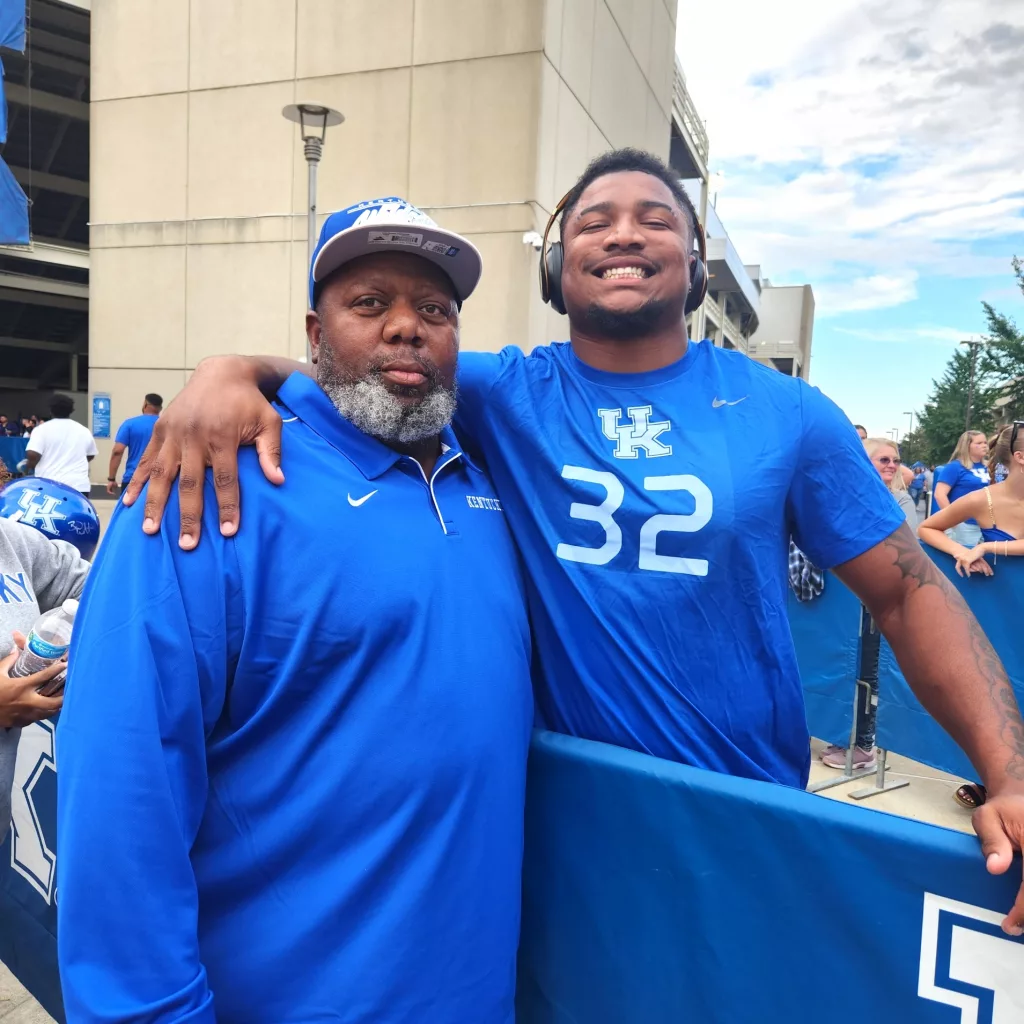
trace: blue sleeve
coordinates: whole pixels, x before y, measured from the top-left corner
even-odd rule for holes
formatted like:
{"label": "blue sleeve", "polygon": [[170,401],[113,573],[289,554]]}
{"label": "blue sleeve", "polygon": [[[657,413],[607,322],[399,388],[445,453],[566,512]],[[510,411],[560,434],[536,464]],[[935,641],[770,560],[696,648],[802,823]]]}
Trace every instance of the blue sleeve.
{"label": "blue sleeve", "polygon": [[453,426],[462,444],[467,447],[471,455],[480,456],[482,441],[489,416],[492,389],[510,363],[524,358],[524,352],[516,346],[506,346],[500,353],[473,352],[460,352],[458,367],[458,403]]}
{"label": "blue sleeve", "polygon": [[952,489],[958,483],[963,471],[963,465],[958,461],[954,461],[942,467],[934,482],[935,484],[942,483],[946,484]]}
{"label": "blue sleeve", "polygon": [[130,435],[131,433],[129,425],[130,421],[126,420],[118,428],[115,438],[115,442],[126,446],[130,446]]}
{"label": "blue sleeve", "polygon": [[142,534],[143,501],[117,511],[89,578],[74,632],[64,710],[58,728],[58,888],[59,964],[68,1021],[216,1024],[213,1000],[199,953],[197,888],[189,856],[207,801],[206,739],[221,713],[241,638],[241,592],[234,543],[219,536],[212,489],[209,483],[202,544],[191,554],[177,547],[178,500],[172,495],[158,538]]}
{"label": "blue sleeve", "polygon": [[787,501],[787,511],[796,543],[817,566],[824,568],[834,567],[860,555],[890,535],[905,522],[904,515],[872,464],[854,428],[839,408],[818,390],[801,382],[801,442]]}

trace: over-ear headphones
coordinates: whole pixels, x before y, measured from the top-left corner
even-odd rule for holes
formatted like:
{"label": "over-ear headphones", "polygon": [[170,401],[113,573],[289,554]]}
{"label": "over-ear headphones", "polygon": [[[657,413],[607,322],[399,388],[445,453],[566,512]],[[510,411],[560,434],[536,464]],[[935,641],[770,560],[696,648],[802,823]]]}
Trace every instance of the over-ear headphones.
{"label": "over-ear headphones", "polygon": [[[540,264],[540,283],[542,299],[559,313],[566,314],[561,284],[563,264],[563,247],[561,241],[554,241],[549,244],[549,235],[556,219],[564,209],[571,192],[559,201],[548,220],[543,236]],[[709,283],[706,268],[706,239],[702,226],[697,221],[695,238],[696,250],[691,257],[690,286],[685,305],[686,314],[695,311],[703,303]]]}

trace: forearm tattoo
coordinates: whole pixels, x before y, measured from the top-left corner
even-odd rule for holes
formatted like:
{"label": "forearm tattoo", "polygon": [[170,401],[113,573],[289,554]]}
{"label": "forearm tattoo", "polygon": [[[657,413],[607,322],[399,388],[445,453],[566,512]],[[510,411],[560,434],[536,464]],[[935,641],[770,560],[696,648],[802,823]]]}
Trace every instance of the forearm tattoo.
{"label": "forearm tattoo", "polygon": [[904,525],[883,542],[884,549],[893,556],[893,565],[899,569],[905,590],[912,592],[927,587],[935,587],[940,590],[949,609],[965,626],[978,675],[987,689],[992,709],[998,719],[1000,736],[1011,755],[1003,770],[1013,778],[1024,782],[1024,726],[1014,692],[1004,667],[977,620],[955,588],[924,551],[908,527]]}

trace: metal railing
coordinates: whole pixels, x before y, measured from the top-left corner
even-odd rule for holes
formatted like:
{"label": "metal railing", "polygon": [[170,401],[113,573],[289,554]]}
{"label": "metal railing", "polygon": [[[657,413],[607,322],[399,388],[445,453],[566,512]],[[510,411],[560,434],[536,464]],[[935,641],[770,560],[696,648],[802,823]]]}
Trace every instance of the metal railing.
{"label": "metal railing", "polygon": [[673,87],[673,109],[689,137],[702,160],[706,166],[709,156],[709,140],[704,124],[686,87],[685,77],[678,59],[676,59]]}

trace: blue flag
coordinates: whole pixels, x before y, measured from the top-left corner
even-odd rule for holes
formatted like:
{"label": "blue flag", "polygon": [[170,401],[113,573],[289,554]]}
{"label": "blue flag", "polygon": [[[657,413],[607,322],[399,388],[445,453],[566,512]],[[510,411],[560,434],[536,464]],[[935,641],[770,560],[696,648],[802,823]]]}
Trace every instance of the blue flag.
{"label": "blue flag", "polygon": [[24,192],[5,162],[0,159],[0,244],[29,244],[28,200]]}
{"label": "blue flag", "polygon": [[26,5],[25,0],[0,0],[0,46],[16,50],[23,53],[26,47]]}
{"label": "blue flag", "polygon": [[8,110],[5,92],[3,87],[5,76],[5,69],[1,60],[0,63],[0,144],[6,143],[7,139],[8,121]]}

